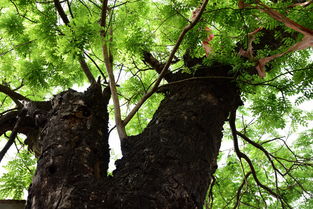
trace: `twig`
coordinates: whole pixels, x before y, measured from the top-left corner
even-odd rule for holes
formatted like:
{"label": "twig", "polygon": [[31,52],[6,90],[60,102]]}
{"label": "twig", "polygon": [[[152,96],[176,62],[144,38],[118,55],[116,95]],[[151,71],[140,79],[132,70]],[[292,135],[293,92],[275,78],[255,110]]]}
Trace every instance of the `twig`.
{"label": "twig", "polygon": [[66,0],[67,5],[70,13],[71,18],[74,18],[74,15],[71,8],[71,2],[70,4],[69,0]]}

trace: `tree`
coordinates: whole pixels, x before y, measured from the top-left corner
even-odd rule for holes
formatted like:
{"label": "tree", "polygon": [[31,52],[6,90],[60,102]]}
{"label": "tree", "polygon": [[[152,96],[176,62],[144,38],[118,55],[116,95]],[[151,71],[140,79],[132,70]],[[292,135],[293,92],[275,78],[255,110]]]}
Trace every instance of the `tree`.
{"label": "tree", "polygon": [[[0,154],[0,161],[17,138],[17,146],[27,145],[28,150],[37,157],[37,167],[28,191],[27,209],[58,208],[167,208],[171,209],[210,208],[312,208],[312,147],[313,129],[306,129],[292,144],[285,139],[300,126],[308,126],[313,115],[295,106],[313,99],[313,66],[311,62],[313,39],[312,18],[312,1],[233,1],[217,1],[173,0],[143,1],[137,0],[115,1],[82,0],[76,1],[62,0],[3,0],[0,19],[1,41],[0,63],[1,73],[0,97],[1,101],[0,134],[7,142]],[[109,136],[109,113],[113,108],[115,122],[121,143],[123,157],[116,162],[116,169],[109,175],[108,164],[110,159]],[[233,141],[233,152],[224,157],[220,149],[224,133],[224,142],[230,137]],[[68,89],[74,85],[81,85],[90,82],[90,87],[83,93]],[[23,151],[20,157],[30,165],[31,158]],[[4,181],[13,182],[8,178],[3,177]],[[288,133],[284,127],[291,127]],[[108,104],[112,97],[113,105]]]}

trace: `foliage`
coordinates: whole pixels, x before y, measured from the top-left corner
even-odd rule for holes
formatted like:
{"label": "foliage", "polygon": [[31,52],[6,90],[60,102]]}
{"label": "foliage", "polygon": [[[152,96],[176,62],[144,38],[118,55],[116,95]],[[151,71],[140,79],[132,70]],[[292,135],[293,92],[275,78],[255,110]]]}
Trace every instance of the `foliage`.
{"label": "foliage", "polygon": [[[63,1],[62,5],[71,22],[67,26],[58,15],[51,0],[1,0],[0,15],[0,83],[15,89],[22,86],[18,91],[31,99],[38,100],[43,99],[58,91],[77,85],[82,86],[87,80],[78,61],[80,57],[84,57],[94,77],[106,75],[104,62],[102,58],[100,31],[104,29],[108,36],[110,48],[113,58],[114,72],[117,78],[121,73],[123,78],[118,80],[118,93],[123,105],[122,115],[126,116],[129,111],[151,87],[158,75],[150,66],[143,61],[143,51],[149,51],[161,62],[165,62],[181,31],[191,18],[192,12],[200,5],[198,0],[123,0],[109,1],[108,23],[106,28],[100,28],[99,23],[101,8],[100,1],[83,0],[75,1]],[[281,158],[299,160],[308,166],[301,167],[287,160],[282,160],[287,167],[293,167],[287,176],[278,175],[278,182],[282,195],[290,205],[300,204],[302,208],[313,208],[313,189],[312,178],[305,178],[312,175],[312,130],[298,131],[312,125],[312,113],[301,110],[298,106],[313,100],[313,76],[312,49],[298,51],[284,56],[269,63],[267,75],[264,80],[250,72],[254,69],[255,61],[244,59],[237,54],[240,48],[247,49],[249,33],[260,27],[264,28],[255,38],[254,45],[262,44],[262,39],[270,30],[274,31],[275,42],[281,42],[278,47],[273,48],[274,42],[268,42],[255,50],[255,58],[261,58],[282,52],[301,39],[302,35],[297,33],[258,9],[238,9],[238,0],[221,1],[211,0],[199,23],[186,36],[176,54],[177,62],[170,67],[172,72],[183,70],[190,72],[195,69],[187,70],[183,63],[183,55],[187,53],[192,57],[199,58],[204,57],[205,53],[201,43],[206,36],[205,27],[210,27],[214,34],[212,42],[213,53],[203,59],[207,65],[217,62],[231,65],[235,74],[238,75],[237,82],[242,92],[242,98],[245,104],[240,110],[242,118],[238,117],[237,129],[243,132],[251,139],[263,145],[271,153]],[[216,174],[216,182],[213,188],[214,196],[213,208],[233,208],[236,202],[236,193],[249,169],[247,163],[238,161],[233,150],[227,154],[221,152],[220,167]],[[24,190],[31,180],[29,175],[33,172],[34,159],[25,151],[21,151],[16,159],[7,165],[8,172],[1,177],[0,198],[10,197],[20,199]],[[240,208],[280,208],[280,202],[258,187],[250,175],[242,188]],[[275,189],[275,171],[264,153],[241,139],[240,149],[252,159],[261,182]],[[304,27],[312,29],[313,5],[288,7],[296,1],[264,1],[264,3],[280,12]],[[139,134],[148,123],[163,97],[161,94],[154,94],[137,113],[126,128],[129,135]],[[12,100],[0,93],[0,113],[12,107]],[[284,146],[289,134],[293,136],[293,142],[288,144],[294,153]],[[224,141],[232,138],[229,129],[225,126]],[[286,170],[280,162],[274,159],[274,163],[280,170]],[[280,139],[267,142],[275,137]],[[251,3],[256,1],[245,1]]]}
{"label": "foliage", "polygon": [[11,198],[19,200],[24,198],[24,194],[26,190],[27,190],[32,179],[32,177],[35,171],[35,166],[36,160],[33,156],[28,150],[22,149],[17,155],[15,159],[8,162],[3,168],[5,168],[7,172],[3,174],[0,178],[0,198],[2,199],[7,198]]}

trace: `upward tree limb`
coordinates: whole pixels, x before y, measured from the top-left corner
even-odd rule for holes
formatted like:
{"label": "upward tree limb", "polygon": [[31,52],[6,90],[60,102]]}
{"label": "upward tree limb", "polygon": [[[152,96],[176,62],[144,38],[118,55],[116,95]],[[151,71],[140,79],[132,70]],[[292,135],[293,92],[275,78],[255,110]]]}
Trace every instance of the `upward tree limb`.
{"label": "upward tree limb", "polygon": [[[81,56],[80,54],[79,61],[80,65],[83,71],[87,77],[90,83],[96,83],[96,81],[90,70],[90,69],[87,64],[83,56],[83,51]],[[54,4],[57,11],[66,26],[67,25],[69,28],[70,26],[69,24],[70,22],[59,0],[53,0]]]}
{"label": "upward tree limb", "polygon": [[[105,30],[106,24],[106,19],[108,7],[108,0],[103,0],[101,16],[100,23],[101,28],[102,26],[102,30],[100,31],[100,35],[102,39],[102,51],[107,72],[108,72],[109,80],[109,84],[111,92],[114,107],[115,121],[117,129],[118,134],[121,141],[127,137],[126,131],[121,118],[121,114],[120,105],[118,97],[115,79],[113,71],[113,58],[109,48]],[[111,35],[110,39],[112,42],[112,30],[110,35]]]}
{"label": "upward tree limb", "polygon": [[123,121],[123,125],[126,126],[127,124],[132,118],[139,109],[148,98],[157,90],[160,83],[168,70],[169,67],[175,54],[179,47],[183,39],[187,32],[193,28],[198,22],[208,2],[208,0],[203,0],[203,2],[196,15],[191,21],[182,31],[177,40],[175,45],[170,54],[166,63],[165,64],[154,85],[141,99],[131,111],[128,115]]}

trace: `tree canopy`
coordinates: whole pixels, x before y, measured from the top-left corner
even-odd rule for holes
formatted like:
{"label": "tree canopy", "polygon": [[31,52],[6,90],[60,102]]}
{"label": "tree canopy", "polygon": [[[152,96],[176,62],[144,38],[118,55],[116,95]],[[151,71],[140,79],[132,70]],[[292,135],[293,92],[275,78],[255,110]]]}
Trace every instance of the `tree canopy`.
{"label": "tree canopy", "polygon": [[[149,122],[163,97],[158,91],[167,84],[167,72],[182,72],[193,74],[198,70],[200,63],[209,66],[215,63],[222,63],[232,67],[232,78],[239,87],[244,105],[234,114],[229,117],[229,123],[224,126],[224,142],[219,155],[219,164],[212,183],[207,194],[205,208],[313,208],[313,158],[312,154],[313,132],[312,125],[313,113],[300,108],[302,104],[309,104],[313,97],[313,74],[312,53],[313,39],[313,2],[298,0],[245,0],[206,1],[192,0],[14,0],[1,0],[0,13],[0,118],[30,101],[44,101],[59,92],[75,86],[80,86],[99,81],[104,86],[110,86],[113,100],[110,110],[111,119],[115,121],[120,136],[140,134]],[[15,142],[19,152],[15,160],[8,163],[6,167],[8,171],[0,179],[0,197],[21,199],[33,173],[35,161],[24,145],[24,137],[19,133]],[[14,130],[2,133],[1,141],[7,142],[14,134]]]}

